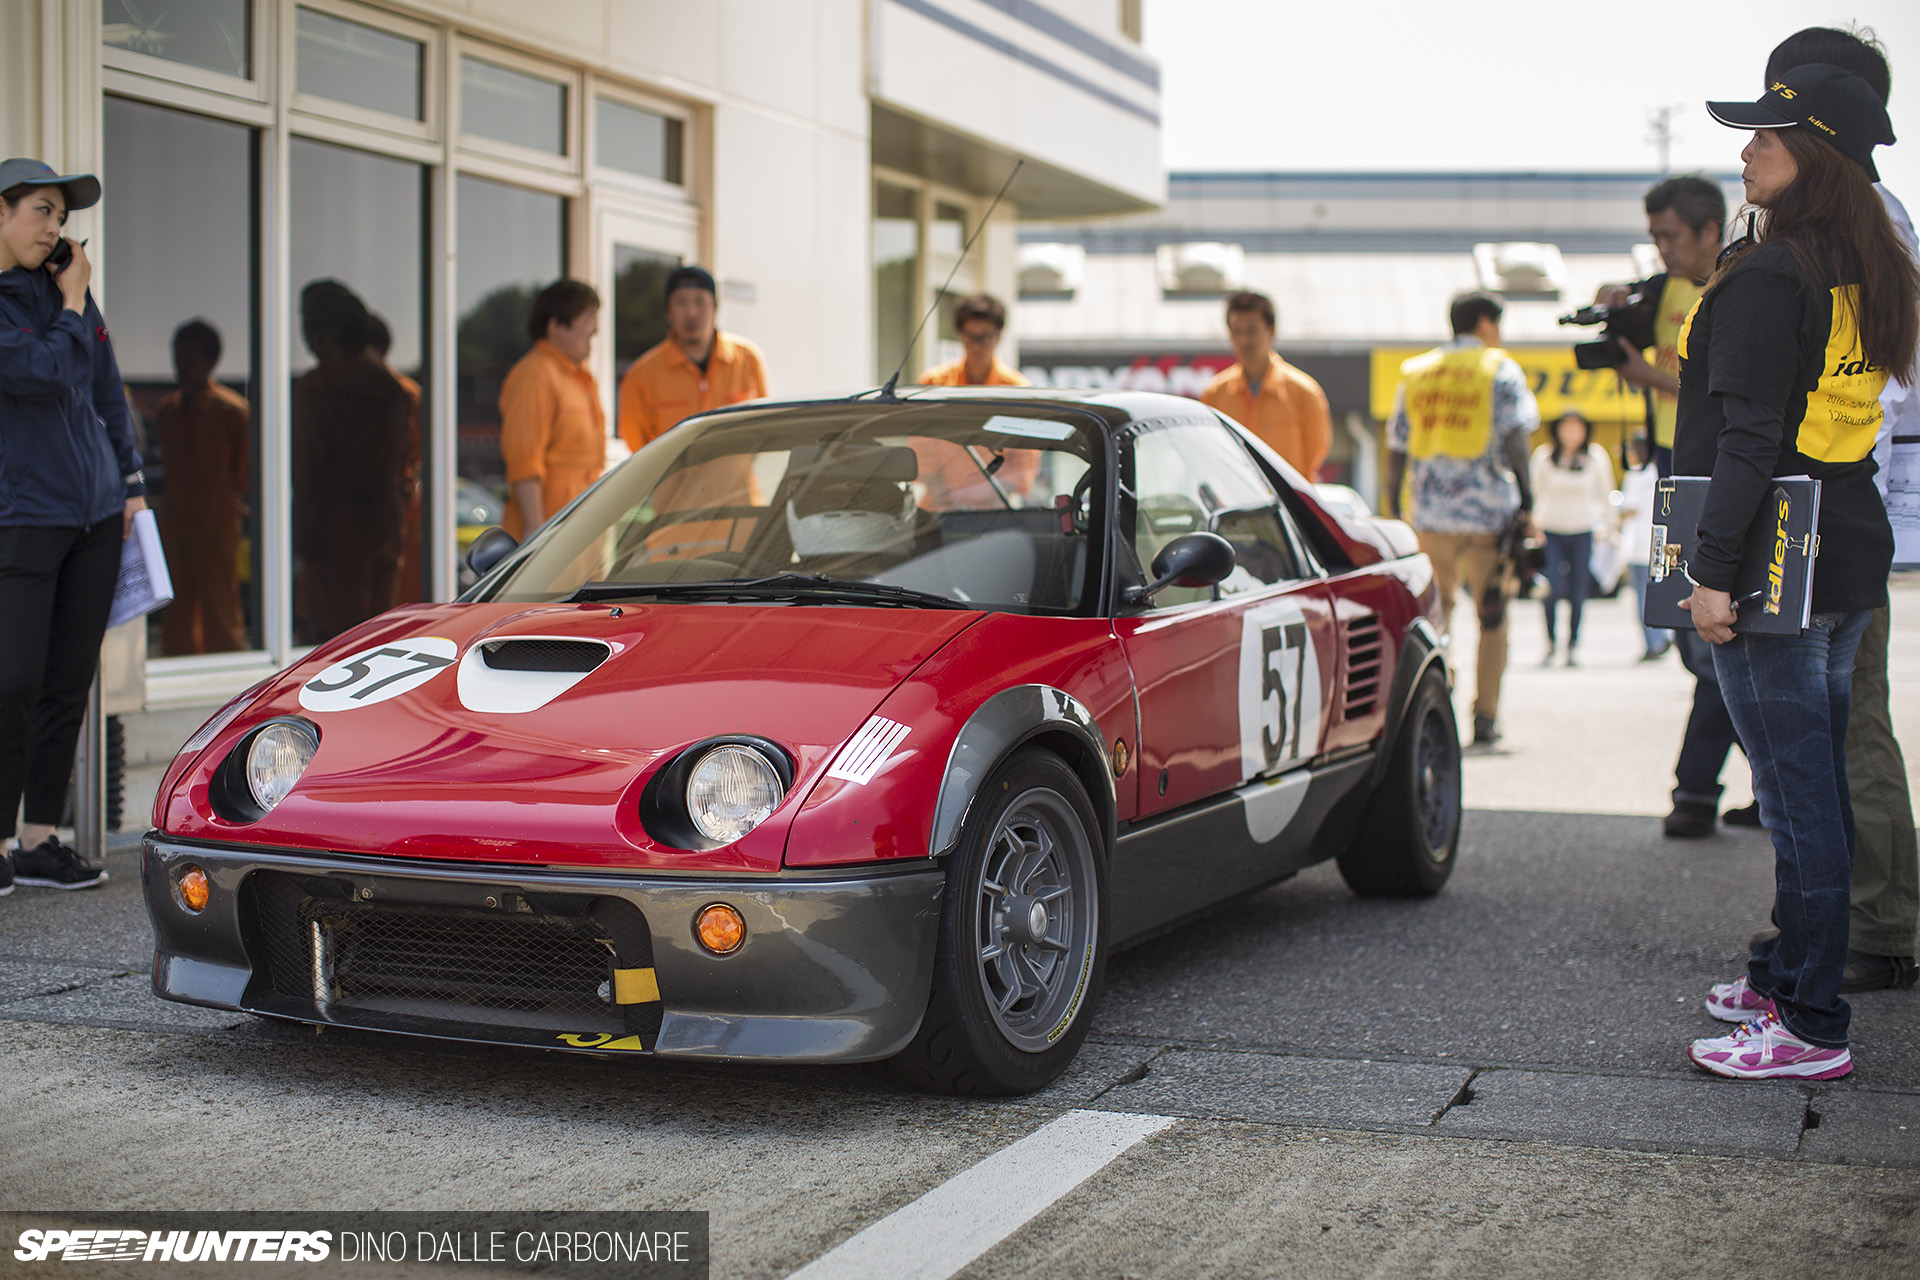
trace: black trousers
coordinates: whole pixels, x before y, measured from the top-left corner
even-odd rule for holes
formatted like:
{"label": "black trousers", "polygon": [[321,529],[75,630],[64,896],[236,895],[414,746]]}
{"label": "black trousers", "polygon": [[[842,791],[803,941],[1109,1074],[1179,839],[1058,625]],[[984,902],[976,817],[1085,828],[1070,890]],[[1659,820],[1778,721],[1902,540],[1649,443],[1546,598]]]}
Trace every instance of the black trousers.
{"label": "black trousers", "polygon": [[89,528],[0,527],[0,838],[12,837],[23,792],[25,822],[56,826],[63,816],[78,737],[111,606],[122,550],[123,515],[119,513]]}

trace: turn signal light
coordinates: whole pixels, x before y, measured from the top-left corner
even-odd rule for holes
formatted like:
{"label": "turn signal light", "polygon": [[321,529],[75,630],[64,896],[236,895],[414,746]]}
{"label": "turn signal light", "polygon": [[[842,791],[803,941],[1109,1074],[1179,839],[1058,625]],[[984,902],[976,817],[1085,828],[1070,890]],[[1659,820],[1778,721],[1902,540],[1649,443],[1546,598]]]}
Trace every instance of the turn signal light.
{"label": "turn signal light", "polygon": [[745,931],[744,920],[736,909],[723,902],[705,906],[696,917],[695,934],[698,941],[707,950],[718,955],[727,955],[737,950],[744,943]]}
{"label": "turn signal light", "polygon": [[205,909],[209,902],[210,886],[206,873],[198,866],[190,865],[185,868],[176,881],[179,899],[188,912],[199,913]]}

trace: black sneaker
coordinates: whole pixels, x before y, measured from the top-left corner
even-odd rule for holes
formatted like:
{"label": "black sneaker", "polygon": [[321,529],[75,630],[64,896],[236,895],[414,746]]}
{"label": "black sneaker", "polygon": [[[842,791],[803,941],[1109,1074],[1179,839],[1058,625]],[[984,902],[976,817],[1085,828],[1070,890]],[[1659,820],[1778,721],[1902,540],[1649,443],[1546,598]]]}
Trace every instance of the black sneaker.
{"label": "black sneaker", "polygon": [[1913,957],[1880,956],[1849,949],[1841,986],[1842,993],[1855,993],[1888,989],[1905,989],[1914,987],[1920,972]]}
{"label": "black sneaker", "polygon": [[1672,810],[1663,821],[1663,832],[1667,837],[1688,838],[1700,838],[1712,835],[1715,829],[1716,813],[1714,805],[1700,801],[1676,800]]}
{"label": "black sneaker", "polygon": [[1757,800],[1747,806],[1728,810],[1721,815],[1721,820],[1726,826],[1760,829],[1762,825]]}
{"label": "black sneaker", "polygon": [[1477,715],[1474,718],[1474,734],[1473,741],[1475,746],[1490,746],[1498,742],[1502,736],[1493,717]]}
{"label": "black sneaker", "polygon": [[28,851],[17,845],[11,856],[15,881],[19,884],[71,890],[93,887],[109,879],[106,870],[85,861],[77,851],[64,845],[56,834]]}
{"label": "black sneaker", "polygon": [[12,893],[14,889],[14,875],[12,863],[12,856],[10,852],[0,855],[0,898]]}

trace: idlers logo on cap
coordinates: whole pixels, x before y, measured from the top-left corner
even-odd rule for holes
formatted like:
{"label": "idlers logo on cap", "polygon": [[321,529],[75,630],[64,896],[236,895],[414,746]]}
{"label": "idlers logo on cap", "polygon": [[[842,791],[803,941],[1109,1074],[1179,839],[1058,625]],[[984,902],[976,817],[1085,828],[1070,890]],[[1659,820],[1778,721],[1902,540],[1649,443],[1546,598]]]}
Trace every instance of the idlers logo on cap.
{"label": "idlers logo on cap", "polygon": [[1829,64],[1803,64],[1785,73],[1755,102],[1708,101],[1707,108],[1716,121],[1734,128],[1777,129],[1805,126],[1863,167],[1874,182],[1880,179],[1872,158],[1872,148],[1895,142],[1886,108],[1864,78]]}

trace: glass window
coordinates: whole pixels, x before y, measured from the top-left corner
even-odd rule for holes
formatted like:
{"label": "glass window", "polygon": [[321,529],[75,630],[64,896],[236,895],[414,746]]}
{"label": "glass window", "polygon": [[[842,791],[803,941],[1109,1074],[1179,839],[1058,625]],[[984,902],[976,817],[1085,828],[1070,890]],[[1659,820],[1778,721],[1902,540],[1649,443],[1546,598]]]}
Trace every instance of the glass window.
{"label": "glass window", "polygon": [[418,41],[302,7],[297,12],[296,85],[300,92],[413,120],[423,119],[423,45]]}
{"label": "glass window", "polygon": [[1220,586],[1221,595],[1232,595],[1304,577],[1296,554],[1283,529],[1278,511],[1271,507],[1226,513],[1216,520],[1214,529],[1234,545],[1237,568]]}
{"label": "glass window", "polygon": [[566,199],[462,174],[458,180],[456,241],[459,266],[456,281],[457,335],[457,468],[461,485],[457,526],[462,551],[486,526],[503,522],[507,482],[500,447],[499,395],[508,371],[533,345],[528,325],[534,295],[564,274]]}
{"label": "glass window", "polygon": [[[876,343],[876,381],[884,382],[909,356],[907,345],[919,316],[915,303],[914,283],[919,252],[919,230],[916,207],[917,193],[911,189],[882,182],[876,185],[875,201],[874,246]],[[907,370],[908,378],[916,371]]]}
{"label": "glass window", "polygon": [[[1208,423],[1176,423],[1141,435],[1135,444],[1129,488],[1134,497],[1133,545],[1140,567],[1150,574],[1152,561],[1162,547],[1183,534],[1215,528],[1217,520],[1226,512],[1275,506],[1278,496],[1238,442],[1224,428]],[[1161,607],[1210,598],[1213,589],[1170,586],[1157,594],[1154,602]]]}
{"label": "glass window", "polygon": [[294,611],[296,643],[318,643],[399,603],[425,598],[420,487],[427,406],[425,248],[427,207],[425,166],[296,137],[292,142],[290,170],[292,321],[295,331],[291,436],[293,500]]}
{"label": "glass window", "polygon": [[111,230],[112,270],[111,321],[123,378],[143,430],[144,467],[175,589],[175,601],[149,619],[149,652],[167,656],[260,649],[260,586],[253,549],[258,546],[255,222],[255,134],[242,126],[110,97],[104,103],[105,168],[110,196],[102,208]]}
{"label": "glass window", "polygon": [[461,128],[468,133],[558,155],[565,155],[565,123],[566,85],[469,57],[461,58]]}
{"label": "glass window", "polygon": [[667,338],[667,326],[664,289],[667,276],[683,262],[680,257],[626,244],[614,244],[614,345],[616,385],[636,359]]}
{"label": "glass window", "polygon": [[681,121],[661,114],[605,98],[597,98],[596,105],[597,162],[603,166],[673,184],[682,183],[683,125]]}
{"label": "glass window", "polygon": [[103,41],[106,45],[244,79],[251,78],[251,0],[101,0]]}

